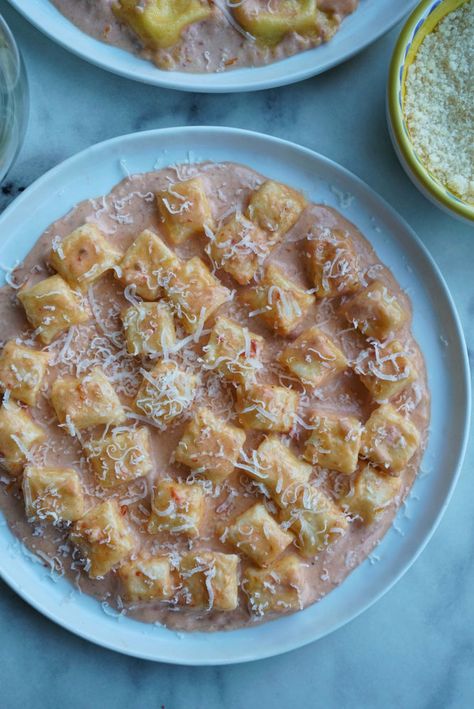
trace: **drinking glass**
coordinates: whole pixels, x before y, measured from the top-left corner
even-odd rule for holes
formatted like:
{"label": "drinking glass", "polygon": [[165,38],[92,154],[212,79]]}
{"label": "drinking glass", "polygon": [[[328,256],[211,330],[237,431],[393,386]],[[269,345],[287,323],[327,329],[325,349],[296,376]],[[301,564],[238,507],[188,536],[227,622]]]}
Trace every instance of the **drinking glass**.
{"label": "drinking glass", "polygon": [[14,38],[8,26],[0,14],[0,182],[4,179],[16,158],[22,144],[26,129],[29,109],[28,86],[24,64]]}

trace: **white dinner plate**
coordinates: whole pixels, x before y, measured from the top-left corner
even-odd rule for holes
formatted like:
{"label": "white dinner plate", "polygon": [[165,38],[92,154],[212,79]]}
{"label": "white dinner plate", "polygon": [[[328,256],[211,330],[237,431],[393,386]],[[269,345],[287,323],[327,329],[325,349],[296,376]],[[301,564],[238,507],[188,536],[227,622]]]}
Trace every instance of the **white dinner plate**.
{"label": "white dinner plate", "polygon": [[309,643],[340,627],[372,604],[395,583],[416,559],[435,529],[451,495],[459,473],[468,434],[470,403],[470,385],[466,349],[458,317],[445,283],[430,255],[405,222],[373,191],[352,174],[331,161],[307,149],[265,135],[227,128],[194,127],[165,129],[129,135],[98,144],[65,161],[32,185],[9,206],[0,218],[0,265],[9,266],[24,257],[45,228],[82,200],[106,194],[127,173],[144,172],[176,162],[205,160],[242,162],[270,177],[304,191],[311,200],[327,203],[341,210],[372,242],[381,260],[386,263],[414,302],[414,333],[425,355],[432,397],[432,418],[428,448],[411,495],[372,558],[365,561],[343,583],[320,602],[294,615],[240,630],[214,633],[179,633],[123,617],[108,616],[97,601],[78,592],[63,578],[54,583],[42,565],[34,562],[4,524],[0,526],[0,573],[6,582],[36,609],[72,632],[111,649],[147,659],[197,665],[234,663],[272,656]]}
{"label": "white dinner plate", "polygon": [[56,42],[86,60],[100,67],[127,78],[163,87],[198,92],[232,92],[265,89],[299,81],[323,72],[347,59],[369,45],[403,18],[416,4],[418,0],[360,0],[360,6],[356,12],[345,20],[341,29],[328,44],[263,67],[237,69],[221,73],[205,74],[193,74],[185,72],[169,72],[158,69],[153,64],[119,48],[103,43],[85,34],[64,17],[49,0],[8,0],[11,4],[33,24]]}

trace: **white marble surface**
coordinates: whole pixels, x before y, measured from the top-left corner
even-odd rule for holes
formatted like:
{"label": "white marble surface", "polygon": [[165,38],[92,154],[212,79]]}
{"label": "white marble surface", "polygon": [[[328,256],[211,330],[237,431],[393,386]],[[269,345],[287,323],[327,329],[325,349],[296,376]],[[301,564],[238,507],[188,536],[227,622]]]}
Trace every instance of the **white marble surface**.
{"label": "white marble surface", "polygon": [[[472,546],[474,531],[472,466],[474,461],[471,445],[462,476],[451,503],[433,539],[413,568],[381,601],[351,624],[313,645],[277,658],[236,667],[200,669],[161,666],[125,657],[97,648],[65,632],[35,612],[0,582],[0,705],[6,709],[29,708],[149,707],[171,709],[227,709],[332,707],[369,709],[383,707],[462,709],[474,705],[474,568]],[[25,57],[31,85],[32,112],[27,139],[16,165],[0,190],[0,208],[49,168],[90,144],[124,133],[151,128],[187,124],[229,125],[258,130],[302,143],[342,163],[382,194],[414,227],[439,264],[457,303],[472,354],[474,347],[474,288],[473,269],[474,229],[456,222],[433,207],[412,187],[394,156],[386,129],[384,107],[386,77],[390,54],[397,35],[397,29],[352,61],[320,77],[290,87],[251,95],[193,96],[151,88],[117,78],[82,62],[47,40],[0,0],[0,9],[14,32]]]}

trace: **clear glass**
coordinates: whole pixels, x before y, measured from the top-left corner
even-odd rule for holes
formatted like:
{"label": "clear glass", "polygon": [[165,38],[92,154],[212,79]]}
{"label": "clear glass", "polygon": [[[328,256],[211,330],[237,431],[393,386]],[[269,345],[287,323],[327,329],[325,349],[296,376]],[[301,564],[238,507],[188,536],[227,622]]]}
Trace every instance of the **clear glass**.
{"label": "clear glass", "polygon": [[16,158],[24,139],[27,124],[29,108],[27,77],[23,61],[13,36],[4,19],[0,14],[0,182],[4,179]]}

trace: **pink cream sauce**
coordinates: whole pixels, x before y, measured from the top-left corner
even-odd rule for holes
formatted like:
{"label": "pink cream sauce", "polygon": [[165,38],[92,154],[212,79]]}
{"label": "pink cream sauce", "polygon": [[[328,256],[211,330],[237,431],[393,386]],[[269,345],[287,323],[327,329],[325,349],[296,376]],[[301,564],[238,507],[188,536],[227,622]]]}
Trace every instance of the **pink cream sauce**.
{"label": "pink cream sauce", "polygon": [[[170,461],[186,422],[182,419],[163,432],[151,427],[155,471],[148,477],[105,493],[97,486],[78,441],[58,426],[49,399],[50,384],[56,376],[80,372],[99,364],[113,384],[124,405],[130,405],[140,382],[139,368],[145,365],[137,358],[127,355],[118,314],[126,302],[123,289],[110,273],[95,283],[88,297],[95,316],[92,321],[60,336],[49,348],[53,358],[49,378],[31,415],[48,432],[47,442],[33,452],[34,464],[74,466],[81,474],[90,506],[111,495],[116,498],[139,539],[142,551],[178,554],[189,549],[212,549],[234,553],[234,549],[218,540],[222,530],[239,513],[263,498],[243,471],[236,470],[219,488],[205,483],[207,509],[200,538],[192,542],[164,534],[150,536],[146,531],[154,480],[169,475],[186,480],[190,470]],[[244,210],[251,193],[265,178],[242,165],[205,163],[198,165],[183,165],[124,179],[107,197],[84,201],[47,229],[12,277],[19,284],[41,280],[51,273],[46,265],[53,239],[65,236],[85,222],[95,222],[114,245],[125,251],[143,229],[161,230],[153,193],[172,183],[198,175],[203,179],[217,223],[238,208]],[[312,560],[306,560],[303,606],[318,601],[344,580],[349,573],[365,559],[383,537],[415,479],[425,442],[429,418],[429,399],[423,358],[407,324],[398,338],[413,355],[420,376],[417,382],[392,402],[397,408],[403,406],[420,432],[423,444],[402,474],[402,496],[385,510],[377,522],[365,527],[354,521],[343,537]],[[53,568],[85,592],[122,611],[119,581],[114,571],[102,579],[90,580],[81,569],[81,561],[68,542],[68,528],[26,521],[19,482],[2,472],[0,491],[0,506],[14,534],[33,552],[48,556]],[[382,280],[409,310],[410,302],[361,233],[332,208],[310,203],[295,226],[267,260],[280,264],[292,279],[308,290],[312,287],[301,256],[307,236],[325,228],[342,230],[356,244],[364,275]],[[178,630],[211,630],[235,628],[266,620],[273,616],[255,617],[249,613],[245,596],[241,590],[239,607],[233,612],[195,611],[152,602],[124,609],[128,615],[142,621],[159,623]],[[308,388],[306,403],[299,413],[303,418],[312,409],[355,415],[365,421],[376,406],[351,368],[315,391]],[[315,323],[335,338],[349,359],[354,359],[368,344],[337,312],[340,298],[317,300],[293,336]],[[216,373],[203,371],[198,359],[212,323],[208,322],[200,343],[185,351],[186,365],[202,377],[197,402],[209,406],[224,419],[235,419],[232,386],[221,383]],[[256,317],[248,318],[248,310],[235,298],[219,310],[266,338],[265,368],[259,379],[304,390],[295,380],[289,380],[274,358],[288,340],[272,334]],[[15,289],[7,285],[0,290],[0,310],[3,342],[16,337],[38,348],[17,299]],[[315,466],[312,481],[336,497],[341,476]],[[175,249],[183,259],[197,254],[209,263],[204,251],[205,239],[198,238]],[[294,451],[301,454],[308,432],[298,425],[290,438]],[[260,443],[265,434],[249,431],[245,448],[248,455]],[[219,270],[218,276],[229,289],[241,290],[231,277]],[[84,438],[100,432],[83,432]],[[241,569],[248,563],[242,558]]]}
{"label": "pink cream sauce", "polygon": [[[180,42],[170,49],[153,51],[143,47],[135,34],[116,19],[111,7],[117,0],[51,0],[61,13],[86,33],[102,41],[122,48],[152,61],[163,69],[197,72],[221,72],[232,68],[264,65],[298,53],[319,45],[331,38],[322,32],[319,36],[309,38],[290,32],[276,47],[270,48],[263,46],[245,33],[239,31],[227,18],[231,13],[230,9],[224,14],[216,4],[212,15],[209,19],[190,26],[184,31]],[[330,14],[336,21],[338,27],[343,19],[357,8],[360,0],[321,0],[318,4],[318,8]],[[245,0],[257,6],[265,6],[270,0]],[[279,0],[271,0],[272,5],[277,7]],[[225,0],[218,4],[225,6]]]}

